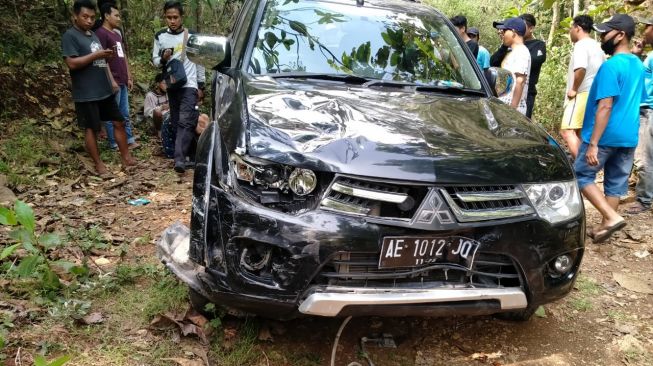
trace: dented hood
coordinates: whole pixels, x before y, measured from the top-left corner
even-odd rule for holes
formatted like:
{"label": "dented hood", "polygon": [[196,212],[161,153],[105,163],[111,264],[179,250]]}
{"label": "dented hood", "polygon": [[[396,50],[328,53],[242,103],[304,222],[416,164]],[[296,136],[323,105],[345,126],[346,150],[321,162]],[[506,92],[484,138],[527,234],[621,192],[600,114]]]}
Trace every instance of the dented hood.
{"label": "dented hood", "polygon": [[245,89],[248,118],[247,133],[247,149],[249,155],[285,164],[321,171],[339,172],[354,175],[432,183],[471,184],[510,184],[574,179],[571,171],[556,143],[540,128],[513,109],[492,98],[406,91],[393,88],[366,88],[361,86],[322,81],[276,80],[261,78],[245,82]]}

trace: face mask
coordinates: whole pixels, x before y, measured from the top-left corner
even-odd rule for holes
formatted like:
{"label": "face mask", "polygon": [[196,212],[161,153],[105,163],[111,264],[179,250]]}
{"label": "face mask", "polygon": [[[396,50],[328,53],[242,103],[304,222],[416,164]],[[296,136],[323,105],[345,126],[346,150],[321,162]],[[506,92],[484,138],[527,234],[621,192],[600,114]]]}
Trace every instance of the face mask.
{"label": "face mask", "polygon": [[616,49],[617,45],[614,41],[616,35],[611,38],[601,43],[601,47],[605,54],[610,55],[610,56],[614,54]]}

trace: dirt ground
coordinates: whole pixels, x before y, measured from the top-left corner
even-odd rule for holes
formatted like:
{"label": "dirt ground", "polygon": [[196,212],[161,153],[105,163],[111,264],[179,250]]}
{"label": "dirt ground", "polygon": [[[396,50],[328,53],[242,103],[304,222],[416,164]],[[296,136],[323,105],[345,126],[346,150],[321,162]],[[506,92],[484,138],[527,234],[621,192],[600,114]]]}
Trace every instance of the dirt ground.
{"label": "dirt ground", "polygon": [[[385,333],[391,335],[397,348],[385,348],[366,343],[367,355],[374,365],[528,365],[562,366],[575,365],[653,365],[653,233],[653,214],[649,213],[627,218],[629,226],[604,245],[588,244],[582,266],[582,273],[573,292],[563,301],[547,305],[528,322],[516,323],[498,320],[492,317],[415,318],[355,318],[344,328],[337,350],[336,365],[368,365],[361,348],[361,337],[373,338]],[[157,281],[142,280],[133,285],[118,289],[110,296],[94,302],[93,309],[108,319],[100,324],[83,326],[65,321],[48,321],[46,317],[30,322],[10,333],[11,351],[5,365],[30,364],[17,362],[17,352],[38,349],[44,337],[62,352],[72,353],[71,365],[301,365],[329,365],[335,335],[344,319],[305,318],[286,322],[224,318],[206,345],[195,335],[185,337],[176,332],[160,332],[147,325],[151,319],[136,320],[125,317],[154,286]],[[164,228],[178,220],[188,224],[191,199],[192,172],[180,178],[172,172],[170,160],[149,156],[152,148],[139,156],[142,164],[139,170],[129,175],[123,173],[113,164],[115,178],[103,181],[82,171],[76,179],[61,179],[54,175],[49,177],[37,188],[18,187],[18,197],[34,205],[40,230],[98,227],[113,245],[108,251],[95,251],[93,268],[102,273],[110,272],[123,254],[123,262],[156,264],[155,243]],[[589,224],[598,221],[598,213],[586,204]],[[135,198],[146,198],[152,203],[142,206],[129,205],[128,201]]]}

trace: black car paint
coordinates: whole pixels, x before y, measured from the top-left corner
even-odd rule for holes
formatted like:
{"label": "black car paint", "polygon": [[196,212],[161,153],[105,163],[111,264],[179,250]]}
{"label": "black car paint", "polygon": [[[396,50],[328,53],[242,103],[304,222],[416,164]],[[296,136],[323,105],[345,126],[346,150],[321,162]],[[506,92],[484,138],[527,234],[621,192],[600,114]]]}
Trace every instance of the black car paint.
{"label": "black car paint", "polygon": [[[228,155],[236,150],[246,151],[249,155],[280,163],[319,171],[415,182],[419,184],[515,184],[573,180],[574,176],[565,155],[555,141],[539,127],[511,108],[490,97],[488,84],[481,82],[488,97],[417,92],[391,88],[367,88],[339,83],[304,80],[275,80],[247,75],[240,62],[247,46],[231,54],[230,68],[220,68],[214,81],[214,107],[211,124],[200,138],[194,181],[190,257],[206,270],[198,275],[202,286],[194,289],[214,302],[248,312],[283,318],[295,316],[298,304],[310,283],[327,260],[340,251],[364,250],[378,251],[383,236],[426,233],[409,228],[384,225],[363,218],[316,210],[295,214],[283,214],[249,201],[242,193],[228,184]],[[438,233],[444,235],[465,235],[479,241],[483,252],[509,254],[519,265],[530,307],[561,298],[571,290],[584,251],[584,214],[562,224],[552,225],[536,217],[487,223]],[[269,284],[244,274],[239,264],[239,244],[248,240],[279,248],[287,255],[287,265],[279,268],[278,273],[284,280]],[[547,263],[558,255],[577,251],[576,265],[568,277],[557,279],[547,276]],[[381,134],[397,140],[371,139],[361,133],[360,123],[372,126]],[[241,43],[251,36],[246,21],[233,34]],[[246,6],[252,19],[257,6],[255,2]],[[302,114],[317,118],[309,121],[302,119]]]}

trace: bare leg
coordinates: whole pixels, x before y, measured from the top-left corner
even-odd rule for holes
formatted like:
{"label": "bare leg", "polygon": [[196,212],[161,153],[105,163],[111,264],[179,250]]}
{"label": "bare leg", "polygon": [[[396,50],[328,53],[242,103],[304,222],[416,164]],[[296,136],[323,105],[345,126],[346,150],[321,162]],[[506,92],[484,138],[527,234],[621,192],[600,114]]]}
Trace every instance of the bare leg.
{"label": "bare leg", "polygon": [[97,173],[101,175],[109,172],[106,167],[100,158],[97,143],[97,136],[94,130],[86,127],[85,132],[85,148],[94,162]]}
{"label": "bare leg", "polygon": [[115,139],[118,146],[120,152],[122,165],[125,167],[131,166],[136,164],[135,160],[134,160],[129,151],[127,140],[127,136],[124,124],[124,122],[118,121],[113,121],[114,133]]}
{"label": "bare leg", "polygon": [[583,194],[601,214],[603,218],[601,224],[593,230],[595,233],[613,225],[623,220],[623,218],[616,212],[619,202],[619,197],[605,197],[596,184],[591,184],[582,189]]}
{"label": "bare leg", "polygon": [[578,135],[578,130],[567,129],[563,129],[559,131],[561,135],[565,141],[574,160],[576,159],[580,146],[581,141]]}

